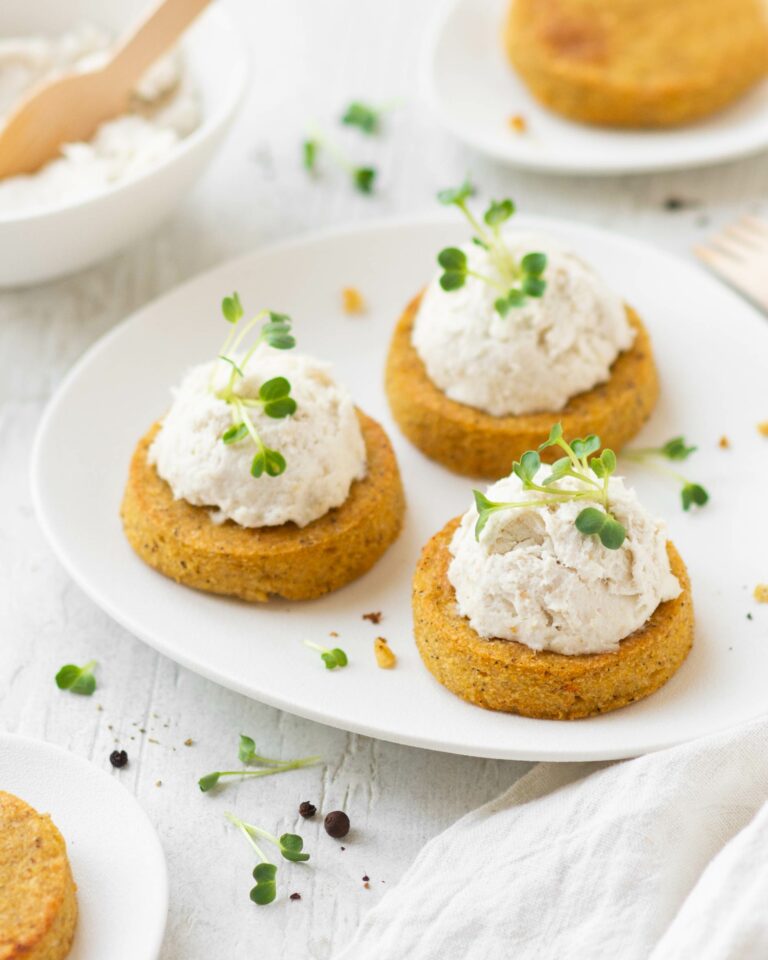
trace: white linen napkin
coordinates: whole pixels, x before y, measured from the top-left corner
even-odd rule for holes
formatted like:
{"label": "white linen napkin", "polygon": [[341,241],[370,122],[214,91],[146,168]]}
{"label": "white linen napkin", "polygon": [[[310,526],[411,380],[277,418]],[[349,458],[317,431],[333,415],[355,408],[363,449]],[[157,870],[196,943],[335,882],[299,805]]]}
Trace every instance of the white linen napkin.
{"label": "white linen napkin", "polygon": [[768,718],[733,730],[633,760],[610,764],[539,764],[498,799],[473,812],[427,844],[402,879],[367,916],[338,960],[667,960],[766,960],[768,949]]}

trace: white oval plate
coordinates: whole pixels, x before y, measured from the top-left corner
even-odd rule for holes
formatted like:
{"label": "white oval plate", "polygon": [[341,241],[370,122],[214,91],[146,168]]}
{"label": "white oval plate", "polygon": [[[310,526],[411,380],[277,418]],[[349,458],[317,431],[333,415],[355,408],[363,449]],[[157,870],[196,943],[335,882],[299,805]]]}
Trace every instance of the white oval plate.
{"label": "white oval plate", "polygon": [[168,911],[168,885],[164,854],[154,828],[133,796],[112,776],[67,751],[46,742],[0,733],[0,788],[23,799],[41,813],[49,813],[65,839],[77,890],[79,917],[74,944],[68,960],[156,960],[161,949]]}
{"label": "white oval plate", "polygon": [[[756,623],[745,620],[750,604],[745,587],[764,574],[758,538],[745,533],[768,528],[768,502],[758,464],[765,470],[768,448],[754,427],[766,415],[765,372],[768,367],[768,328],[751,308],[697,269],[634,241],[567,222],[521,219],[521,225],[554,232],[602,269],[608,280],[642,312],[655,338],[664,390],[661,404],[641,440],[650,443],[683,432],[703,446],[688,469],[712,490],[713,502],[697,515],[682,513],[676,486],[639,470],[632,475],[650,508],[669,518],[671,534],[691,568],[699,625],[695,650],[676,677],[651,699],[609,715],[576,723],[546,722],[493,713],[466,704],[440,687],[422,665],[411,634],[410,579],[422,544],[449,519],[469,507],[473,483],[430,462],[405,441],[390,418],[382,385],[383,364],[392,328],[404,305],[432,274],[438,249],[466,239],[466,230],[454,221],[374,223],[258,251],[212,270],[137,312],[93,347],[67,377],[42,420],[33,455],[33,491],[40,521],[63,565],[91,598],[127,629],[178,662],[240,692],[302,716],[377,737],[457,753],[503,758],[577,760],[635,755],[718,729],[764,710],[768,646]],[[139,437],[168,406],[170,389],[188,365],[215,356],[224,332],[219,300],[236,288],[249,312],[265,306],[292,314],[301,350],[330,359],[363,409],[384,423],[395,445],[407,491],[407,523],[401,538],[369,575],[316,602],[249,605],[182,588],[144,565],[124,540],[118,513],[131,453]],[[329,642],[332,630],[350,657],[350,667],[330,673],[302,641]],[[371,306],[364,317],[346,317],[340,310],[340,289],[357,285]],[[372,644],[377,633],[388,638],[400,661],[394,671],[382,671],[374,662]],[[360,619],[368,611],[384,612],[378,627]],[[732,436],[733,451],[716,447],[721,432]]]}
{"label": "white oval plate", "polygon": [[[422,78],[425,95],[446,127],[466,144],[509,164],[542,172],[602,175],[695,167],[742,157],[768,148],[768,82],[764,82],[731,107],[708,119],[678,129],[651,131],[623,131],[572,123],[545,109],[533,98],[506,58],[502,43],[502,26],[510,0],[454,0],[442,5],[428,35],[422,63]],[[511,130],[507,119],[517,113],[527,120],[528,130],[522,135]]]}

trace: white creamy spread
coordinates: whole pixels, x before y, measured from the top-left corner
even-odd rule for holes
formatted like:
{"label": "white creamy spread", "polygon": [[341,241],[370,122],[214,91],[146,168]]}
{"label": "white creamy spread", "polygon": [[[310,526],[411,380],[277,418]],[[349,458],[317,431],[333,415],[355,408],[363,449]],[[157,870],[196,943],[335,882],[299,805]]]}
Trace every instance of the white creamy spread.
{"label": "white creamy spread", "polygon": [[[234,444],[223,444],[222,435],[233,423],[232,408],[209,388],[213,364],[193,366],[174,393],[174,400],[149,451],[149,461],[171,488],[174,496],[195,505],[213,508],[212,520],[230,519],[244,527],[275,526],[291,521],[302,527],[344,503],[353,481],[366,475],[366,450],[353,401],[347,390],[332,379],[330,366],[305,355],[277,351],[262,343],[253,355],[235,391],[243,397],[257,397],[260,385],[277,376],[288,378],[297,407],[294,415],[281,419],[269,418],[259,407],[248,407],[252,422],[265,445],[280,452],[286,460],[286,471],[278,477],[252,477],[250,469],[256,448],[250,437]],[[213,389],[225,386],[231,370],[222,362],[217,363]]]}
{"label": "white creamy spread", "polygon": [[[596,536],[585,536],[575,528],[575,516],[590,503],[583,500],[560,503],[556,508],[535,506],[497,511],[491,515],[477,543],[474,531],[477,515],[474,505],[464,516],[450,544],[451,560],[448,575],[455,591],[458,610],[481,637],[516,640],[535,650],[548,650],[563,654],[585,654],[615,651],[620,641],[642,627],[661,602],[677,597],[681,589],[677,578],[672,574],[666,550],[666,532],[662,521],[652,518],[621,479],[612,477],[609,482],[609,500],[614,517],[626,528],[627,536],[619,550],[606,549]],[[520,479],[515,474],[493,484],[486,493],[495,502],[536,499],[539,493],[523,490]],[[553,485],[562,489],[581,488],[578,482],[567,477]],[[537,483],[549,474],[549,467],[543,466],[537,477]]]}
{"label": "white creamy spread", "polygon": [[[621,301],[586,263],[548,237],[518,232],[505,232],[505,244],[517,261],[530,251],[547,253],[546,288],[543,298],[528,298],[523,306],[513,308],[502,318],[493,307],[500,290],[470,275],[462,288],[449,292],[442,290],[437,274],[425,291],[413,328],[412,341],[433,383],[451,399],[497,416],[560,411],[571,397],[608,380],[614,359],[634,342],[634,334]],[[471,243],[463,247],[470,269],[495,279],[500,277],[485,250]]]}
{"label": "white creamy spread", "polygon": [[[159,60],[143,78],[136,92],[134,111],[102,124],[90,142],[65,144],[62,154],[33,175],[16,176],[0,180],[0,215],[24,214],[89,197],[120,181],[159,163],[173,151],[180,140],[194,130],[200,122],[199,101],[184,73],[179,55],[174,53]],[[89,24],[84,24],[68,33],[55,37],[0,38],[0,125],[27,91],[40,82],[62,72],[93,68],[106,56],[112,39],[105,32]]]}

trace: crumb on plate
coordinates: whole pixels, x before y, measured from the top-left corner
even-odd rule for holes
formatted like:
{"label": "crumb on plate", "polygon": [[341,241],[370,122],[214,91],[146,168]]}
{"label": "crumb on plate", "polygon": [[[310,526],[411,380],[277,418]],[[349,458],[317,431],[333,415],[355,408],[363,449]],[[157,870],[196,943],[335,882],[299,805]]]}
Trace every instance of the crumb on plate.
{"label": "crumb on plate", "polygon": [[382,637],[377,637],[374,642],[374,652],[378,666],[383,669],[392,669],[396,664],[397,660],[396,656],[389,646],[387,640]]}
{"label": "crumb on plate", "polygon": [[768,420],[765,420],[758,423],[757,428],[759,433],[763,436],[768,437]]}
{"label": "crumb on plate", "polygon": [[719,447],[723,449],[729,449],[731,445],[729,439],[726,435],[722,435],[719,440]]}
{"label": "crumb on plate", "polygon": [[382,617],[382,613],[379,611],[375,611],[366,613],[362,614],[362,619],[366,620],[374,624],[380,624]]}
{"label": "crumb on plate", "polygon": [[515,133],[522,134],[527,132],[528,126],[526,119],[521,114],[513,114],[508,117],[508,125]]}
{"label": "crumb on plate", "polygon": [[360,314],[364,312],[366,307],[365,301],[362,295],[358,289],[353,287],[346,287],[342,289],[342,306],[345,313],[350,314]]}
{"label": "crumb on plate", "polygon": [[768,584],[762,583],[755,586],[753,594],[755,600],[759,603],[768,603]]}

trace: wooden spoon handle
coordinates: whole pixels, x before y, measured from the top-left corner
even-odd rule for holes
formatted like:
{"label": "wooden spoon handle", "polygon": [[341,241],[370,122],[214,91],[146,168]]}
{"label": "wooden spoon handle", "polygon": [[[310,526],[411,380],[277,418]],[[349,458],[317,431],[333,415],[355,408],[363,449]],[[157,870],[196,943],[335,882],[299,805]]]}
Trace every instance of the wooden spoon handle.
{"label": "wooden spoon handle", "polygon": [[189,25],[209,4],[211,0],[161,0],[157,5],[117,50],[112,59],[108,69],[125,85],[126,92],[132,90],[138,80],[155,61],[174,44]]}

